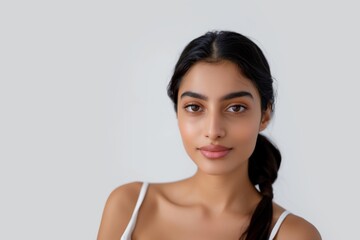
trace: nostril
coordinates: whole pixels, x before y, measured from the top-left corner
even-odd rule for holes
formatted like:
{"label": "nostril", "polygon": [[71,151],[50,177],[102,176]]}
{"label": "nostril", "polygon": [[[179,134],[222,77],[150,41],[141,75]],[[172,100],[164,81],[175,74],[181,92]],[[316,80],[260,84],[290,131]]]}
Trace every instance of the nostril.
{"label": "nostril", "polygon": [[217,139],[222,138],[226,135],[224,130],[220,130],[215,133],[209,133],[205,135],[206,138],[215,139]]}

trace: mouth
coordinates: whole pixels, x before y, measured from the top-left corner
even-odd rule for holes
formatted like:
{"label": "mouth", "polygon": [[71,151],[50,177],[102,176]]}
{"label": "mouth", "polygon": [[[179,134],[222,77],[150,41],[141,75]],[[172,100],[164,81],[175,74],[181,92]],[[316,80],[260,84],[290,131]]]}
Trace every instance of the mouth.
{"label": "mouth", "polygon": [[233,149],[219,145],[209,145],[198,148],[198,149],[202,154],[205,157],[209,159],[219,159],[224,157]]}

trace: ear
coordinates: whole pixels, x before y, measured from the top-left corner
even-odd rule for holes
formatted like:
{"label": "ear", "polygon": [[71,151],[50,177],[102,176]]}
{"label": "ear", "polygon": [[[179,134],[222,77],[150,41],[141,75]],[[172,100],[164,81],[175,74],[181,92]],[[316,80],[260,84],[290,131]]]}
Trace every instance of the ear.
{"label": "ear", "polygon": [[271,110],[269,106],[265,111],[262,112],[262,119],[261,119],[259,131],[261,132],[261,131],[265,130],[269,123],[271,119]]}

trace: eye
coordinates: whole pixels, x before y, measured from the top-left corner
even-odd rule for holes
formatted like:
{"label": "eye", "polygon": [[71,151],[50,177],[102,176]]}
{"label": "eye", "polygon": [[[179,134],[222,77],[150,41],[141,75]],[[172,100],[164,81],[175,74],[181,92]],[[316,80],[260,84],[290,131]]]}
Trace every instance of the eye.
{"label": "eye", "polygon": [[183,108],[187,111],[190,112],[199,112],[203,109],[198,105],[194,104],[188,104],[190,105],[187,105]]}
{"label": "eye", "polygon": [[246,109],[246,107],[242,105],[233,105],[227,108],[229,109],[227,109],[229,112],[238,113],[244,112]]}

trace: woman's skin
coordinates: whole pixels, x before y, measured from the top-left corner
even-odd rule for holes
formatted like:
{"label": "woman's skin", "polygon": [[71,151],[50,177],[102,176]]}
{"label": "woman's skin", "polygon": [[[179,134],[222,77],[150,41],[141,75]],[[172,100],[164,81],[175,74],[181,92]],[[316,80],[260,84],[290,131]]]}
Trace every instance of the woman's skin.
{"label": "woman's skin", "polygon": [[[251,183],[248,176],[248,160],[254,149],[258,133],[265,129],[271,118],[270,109],[262,112],[259,93],[251,81],[244,76],[236,65],[228,61],[222,61],[217,63],[198,62],[186,73],[179,88],[177,115],[179,128],[186,151],[197,167],[195,175],[187,179],[172,183],[150,184],[148,191],[139,212],[132,239],[147,240],[161,240],[178,239],[197,240],[201,239],[212,240],[238,240],[242,233],[246,230],[254,210],[262,197]],[[129,221],[140,191],[141,183],[137,182],[124,185],[114,190],[111,194],[106,204],[97,240],[119,240]],[[305,220],[290,213],[283,223],[275,239],[280,240],[317,240],[322,238],[315,227]],[[284,209],[274,203],[273,226]]]}

